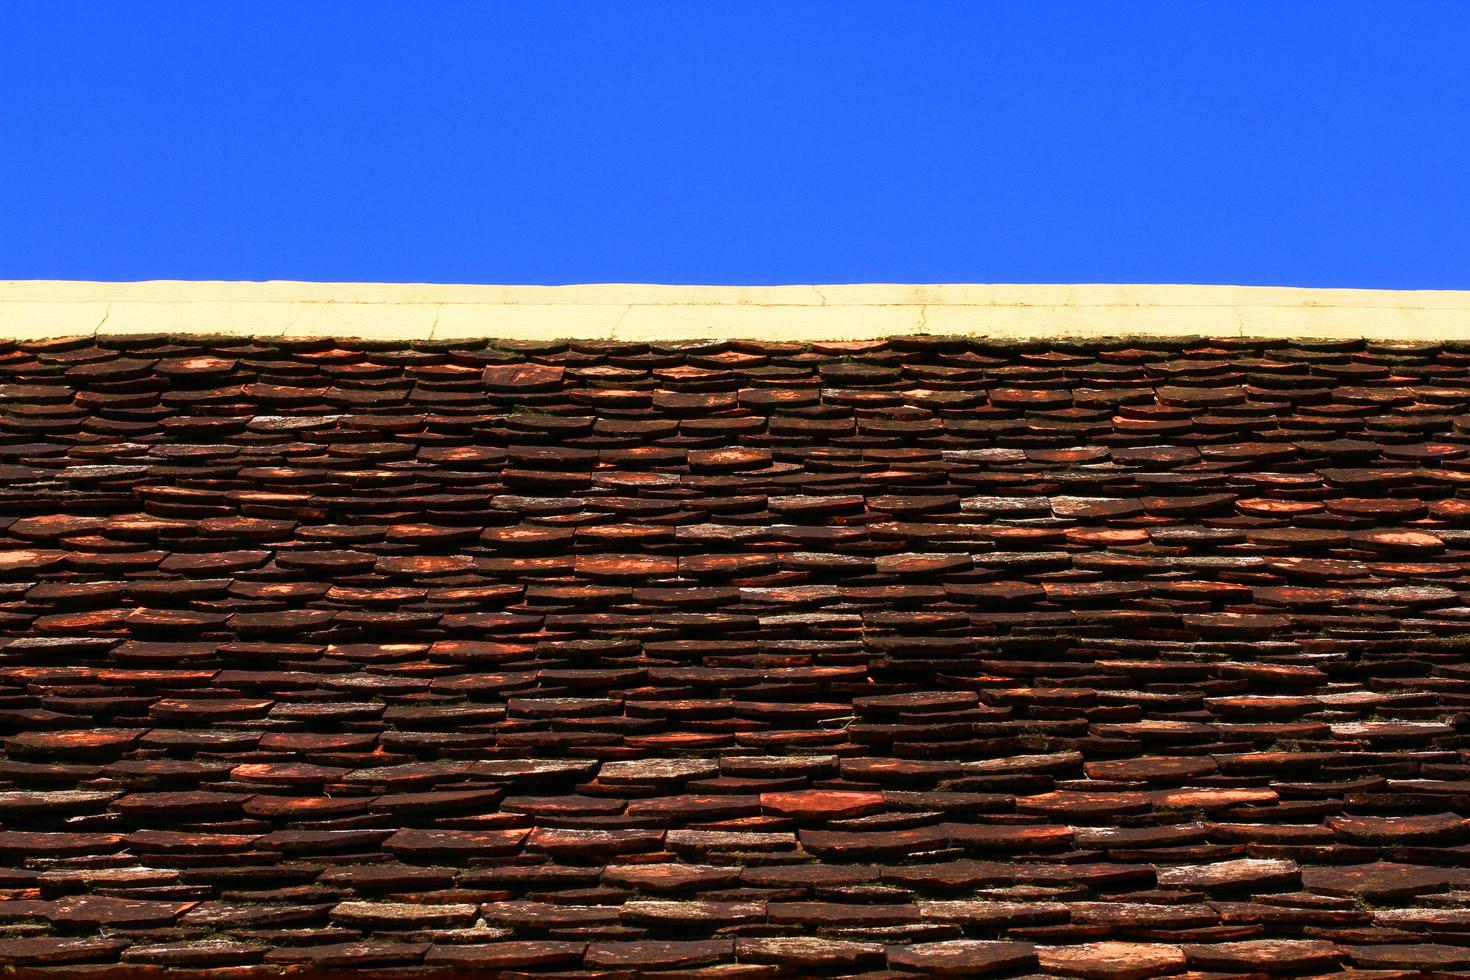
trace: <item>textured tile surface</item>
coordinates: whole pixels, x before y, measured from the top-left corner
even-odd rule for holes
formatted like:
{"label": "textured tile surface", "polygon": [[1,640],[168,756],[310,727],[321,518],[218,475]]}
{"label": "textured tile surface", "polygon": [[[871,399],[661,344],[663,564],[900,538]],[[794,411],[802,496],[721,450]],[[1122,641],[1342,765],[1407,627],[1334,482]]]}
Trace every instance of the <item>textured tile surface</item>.
{"label": "textured tile surface", "polygon": [[1101,977],[1440,976],[1470,969],[1470,496],[1470,354],[1430,344],[1236,340],[1130,349],[923,338],[798,345],[184,340],[104,337],[2,345],[0,364],[0,963],[61,976],[173,971],[588,976],[960,975]]}

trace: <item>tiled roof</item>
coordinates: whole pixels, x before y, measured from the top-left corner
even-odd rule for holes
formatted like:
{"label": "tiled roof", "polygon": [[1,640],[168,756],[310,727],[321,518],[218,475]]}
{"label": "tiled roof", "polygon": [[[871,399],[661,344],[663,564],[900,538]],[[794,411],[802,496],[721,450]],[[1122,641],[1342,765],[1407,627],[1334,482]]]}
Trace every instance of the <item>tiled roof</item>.
{"label": "tiled roof", "polygon": [[99,337],[7,344],[0,359],[0,963],[62,976],[241,966],[228,974],[383,967],[397,975],[759,977],[783,974],[1072,976],[1441,975],[1470,969],[1470,352],[1424,343],[1230,340],[1112,347],[920,337],[831,344],[274,341]]}

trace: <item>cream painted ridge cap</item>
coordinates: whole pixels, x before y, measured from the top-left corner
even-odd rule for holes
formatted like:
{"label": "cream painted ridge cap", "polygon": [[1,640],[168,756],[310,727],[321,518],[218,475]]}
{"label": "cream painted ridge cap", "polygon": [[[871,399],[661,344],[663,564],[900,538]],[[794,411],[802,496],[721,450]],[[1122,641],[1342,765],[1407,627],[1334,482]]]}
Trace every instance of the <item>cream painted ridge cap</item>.
{"label": "cream painted ridge cap", "polygon": [[1372,289],[1156,284],[896,284],[892,283],[755,286],[706,286],[623,283],[549,286],[398,283],[344,283],[280,281],[180,281],[99,282],[62,280],[0,280],[0,302],[162,302],[438,304],[549,305],[777,305],[816,306],[844,305],[1017,306],[1296,306],[1444,308],[1470,308],[1470,290],[1376,290]]}
{"label": "cream painted ridge cap", "polygon": [[23,340],[73,335],[173,334],[272,337],[356,337],[385,340],[480,338],[662,341],[725,338],[804,341],[868,340],[901,334],[1118,340],[1127,337],[1359,338],[1407,341],[1470,341],[1470,291],[1333,289],[1287,287],[1096,284],[852,284],[739,287],[632,284],[522,286],[355,283],[168,281],[122,283],[45,280],[0,281],[0,337]]}

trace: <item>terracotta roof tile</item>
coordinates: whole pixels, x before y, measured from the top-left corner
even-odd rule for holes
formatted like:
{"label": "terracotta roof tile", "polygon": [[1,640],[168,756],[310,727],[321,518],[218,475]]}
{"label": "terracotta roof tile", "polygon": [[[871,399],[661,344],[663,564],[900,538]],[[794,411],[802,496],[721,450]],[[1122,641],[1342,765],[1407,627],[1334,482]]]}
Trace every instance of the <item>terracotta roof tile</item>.
{"label": "terracotta roof tile", "polygon": [[0,963],[26,968],[149,971],[394,969],[406,976],[471,970],[568,976],[967,975],[1023,976],[1436,975],[1467,968],[1465,668],[1470,359],[1441,346],[1248,341],[1122,349],[913,337],[855,344],[380,343],[129,339],[15,345],[0,366],[0,920]]}

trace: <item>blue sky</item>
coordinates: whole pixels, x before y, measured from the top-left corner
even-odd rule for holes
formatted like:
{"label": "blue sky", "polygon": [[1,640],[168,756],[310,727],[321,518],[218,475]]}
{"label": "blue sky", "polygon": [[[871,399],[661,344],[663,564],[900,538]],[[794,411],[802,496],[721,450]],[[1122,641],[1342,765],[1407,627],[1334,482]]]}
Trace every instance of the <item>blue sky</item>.
{"label": "blue sky", "polygon": [[1470,289],[1470,3],[1392,2],[818,2],[811,0],[528,2],[279,2],[6,0],[0,7],[0,278],[191,278],[540,283],[626,281],[686,283],[911,282],[1182,282]]}

